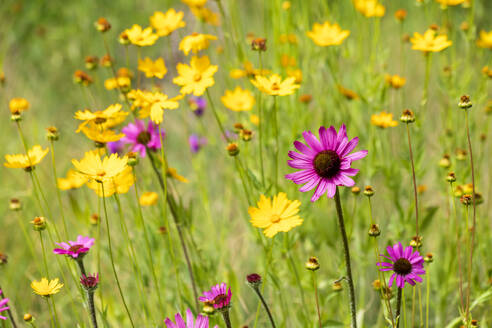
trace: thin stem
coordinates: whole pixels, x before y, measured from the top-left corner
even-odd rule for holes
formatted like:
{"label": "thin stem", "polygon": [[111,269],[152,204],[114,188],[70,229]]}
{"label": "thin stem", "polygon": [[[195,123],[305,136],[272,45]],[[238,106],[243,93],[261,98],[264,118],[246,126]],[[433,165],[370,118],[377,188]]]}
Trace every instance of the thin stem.
{"label": "thin stem", "polygon": [[400,320],[401,307],[402,297],[403,292],[402,294],[403,289],[399,287],[398,286],[397,298],[396,311],[395,315],[396,323],[396,328],[399,328]]}
{"label": "thin stem", "polygon": [[426,273],[426,280],[427,278],[426,285],[426,314],[425,327],[428,328],[429,320],[430,296],[430,275],[429,268]]}
{"label": "thin stem", "polygon": [[[267,252],[267,256],[265,268],[265,272],[263,276],[263,281],[261,289],[262,294],[264,291],[268,275],[272,252],[273,252],[274,238],[272,238],[271,241],[270,246]],[[258,304],[256,313],[255,318],[254,328],[258,327],[257,326],[258,321],[259,317],[260,304]]]}
{"label": "thin stem", "polygon": [[226,309],[221,311],[223,318],[223,319],[225,323],[227,328],[232,328],[231,322],[230,320],[229,309]]}
{"label": "thin stem", "polygon": [[56,327],[55,322],[55,320],[52,307],[49,301],[49,297],[43,297],[45,300],[48,306],[50,314],[50,317],[51,327],[54,328]]}
{"label": "thin stem", "polygon": [[356,328],[357,326],[356,307],[355,294],[352,274],[350,256],[349,246],[344,223],[343,214],[338,187],[336,187],[335,200],[337,213],[340,229],[344,249],[344,253],[347,275],[346,279],[349,286],[349,298],[351,317],[351,327]]}
{"label": "thin stem", "polygon": [[53,309],[54,316],[55,318],[56,326],[60,327],[60,321],[58,317],[57,311],[54,299],[54,297],[50,297]]}
{"label": "thin stem", "polygon": [[46,255],[43,238],[41,229],[39,232],[40,241],[42,250],[43,261],[45,270],[46,277],[49,281],[49,271],[47,263]]}
{"label": "thin stem", "polygon": [[423,90],[423,94],[421,104],[421,105],[424,109],[428,101],[428,88],[430,76],[431,58],[431,53],[425,53],[425,77]]}
{"label": "thin stem", "polygon": [[[263,122],[262,96],[262,92],[258,92],[258,102],[259,124],[258,128],[259,140],[258,144],[259,150],[260,168],[261,172],[262,186],[265,186],[264,162],[263,159],[263,148],[262,144],[263,134],[262,130]],[[258,51],[259,56],[260,70],[260,75],[263,70],[262,62],[261,51]]]}
{"label": "thin stem", "polygon": [[206,93],[207,97],[213,112],[215,118],[221,132],[221,133],[228,143],[230,140],[227,135],[226,136],[225,130],[219,117],[213,102],[209,92],[207,88]]}
{"label": "thin stem", "polygon": [[64,212],[63,205],[59,188],[58,187],[58,182],[57,184],[58,179],[56,167],[55,153],[54,150],[54,144],[53,140],[50,140],[51,154],[53,173],[54,180],[57,197],[60,209],[65,236],[68,240],[68,231],[65,218]]}
{"label": "thin stem", "polygon": [[272,328],[276,328],[273,317],[267,304],[263,297],[261,292],[258,287],[255,287],[254,290],[258,296],[266,311],[270,321]]}
{"label": "thin stem", "polygon": [[277,191],[278,191],[278,166],[279,146],[279,142],[278,121],[277,115],[278,109],[278,103],[277,96],[274,96],[274,106],[273,110],[274,112],[273,127],[275,138],[275,150],[274,155],[275,159],[274,178],[274,185]]}
{"label": "thin stem", "polygon": [[319,323],[319,327],[322,328],[322,322],[320,309],[319,302],[318,292],[316,276],[316,272],[314,271],[312,271],[313,286],[315,295],[316,307]]}
{"label": "thin stem", "polygon": [[116,281],[120,296],[122,300],[125,310],[130,321],[132,327],[134,328],[135,326],[124,296],[119,280],[116,268],[114,262],[113,254],[112,250],[111,235],[110,231],[109,220],[107,212],[107,208],[105,198],[104,183],[100,183],[102,191],[103,199],[103,207],[105,216],[107,235],[108,240],[109,252],[113,273]]}
{"label": "thin stem", "polygon": [[458,218],[455,198],[453,194],[453,189],[452,182],[450,182],[450,195],[452,199],[454,214],[456,222],[456,250],[458,266],[459,283],[460,307],[461,312],[464,312],[464,304],[463,285],[463,281],[461,255],[461,242],[459,232],[460,232]]}
{"label": "thin stem", "polygon": [[409,152],[411,164],[414,194],[415,207],[416,237],[420,236],[419,235],[419,214],[418,199],[418,195],[416,179],[414,160],[412,146],[411,142],[410,131],[408,123],[406,125],[407,136],[408,138]]}
{"label": "thin stem", "polygon": [[80,256],[79,258],[75,259],[78,265],[81,275],[86,276],[87,276],[85,268],[83,261],[83,260]]}
{"label": "thin stem", "polygon": [[87,292],[88,296],[88,302],[89,310],[92,326],[94,328],[98,328],[97,320],[94,302],[94,293],[93,291],[89,291]]}

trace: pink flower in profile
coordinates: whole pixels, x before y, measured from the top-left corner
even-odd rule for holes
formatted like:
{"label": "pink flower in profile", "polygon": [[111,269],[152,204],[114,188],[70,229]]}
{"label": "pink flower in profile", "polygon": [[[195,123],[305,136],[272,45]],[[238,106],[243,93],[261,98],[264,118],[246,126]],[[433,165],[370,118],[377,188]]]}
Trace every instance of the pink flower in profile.
{"label": "pink flower in profile", "polygon": [[[151,121],[148,122],[147,126],[145,126],[145,122],[141,120],[135,120],[135,123],[130,123],[126,126],[122,128],[122,132],[126,135],[120,140],[124,143],[131,145],[131,151],[138,152],[141,157],[145,157],[147,149],[155,150],[160,149],[161,145],[158,126]],[[164,132],[161,132],[164,138]]]}
{"label": "pink flower in profile", "polygon": [[69,256],[75,259],[82,257],[87,253],[88,253],[90,249],[93,245],[95,240],[94,238],[86,237],[79,235],[76,241],[68,241],[68,243],[63,242],[59,243],[55,243],[62,248],[56,248],[52,251],[56,254],[60,254]]}
{"label": "pink flower in profile", "polygon": [[90,274],[86,276],[84,273],[80,278],[80,282],[85,289],[88,290],[94,290],[97,288],[99,281],[99,274],[97,273],[95,274]]}
{"label": "pink flower in profile", "polygon": [[[200,315],[196,316],[196,321],[190,309],[187,309],[186,314],[186,323],[180,313],[175,314],[175,323],[168,318],[165,319],[165,323],[167,328],[209,328],[209,321],[208,317]],[[215,328],[219,328],[216,325]]]}
{"label": "pink flower in profile", "polygon": [[[0,313],[6,311],[10,309],[7,305],[7,304],[9,301],[9,299],[7,298],[1,299],[0,297]],[[0,314],[0,318],[1,320],[5,320],[8,319]],[[2,291],[0,288],[0,296],[2,295]]]}
{"label": "pink flower in profile", "polygon": [[355,183],[349,176],[355,176],[359,170],[351,167],[352,162],[364,158],[367,154],[367,150],[363,150],[350,154],[354,149],[358,142],[357,136],[349,141],[346,132],[346,127],[343,123],[338,133],[332,125],[327,130],[324,126],[319,128],[319,139],[310,131],[302,132],[307,145],[298,141],[294,141],[294,146],[300,152],[289,151],[288,156],[293,159],[288,161],[288,165],[292,167],[301,170],[287,175],[284,178],[291,180],[297,184],[306,184],[298,190],[305,192],[316,188],[311,200],[313,202],[318,200],[325,192],[329,198],[333,198],[336,192],[336,186],[343,186],[352,187]]}
{"label": "pink flower in profile", "polygon": [[199,301],[209,303],[214,306],[215,309],[221,309],[229,307],[232,295],[230,288],[227,288],[226,283],[223,283],[212,286],[211,290],[203,292],[203,296],[199,297]]}

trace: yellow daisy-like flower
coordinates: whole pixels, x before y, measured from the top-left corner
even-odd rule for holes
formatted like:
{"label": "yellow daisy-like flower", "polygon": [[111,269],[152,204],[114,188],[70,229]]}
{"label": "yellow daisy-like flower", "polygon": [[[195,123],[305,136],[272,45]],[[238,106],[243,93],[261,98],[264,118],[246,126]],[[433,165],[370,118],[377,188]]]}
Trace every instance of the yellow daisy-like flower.
{"label": "yellow daisy-like flower", "polygon": [[168,98],[168,96],[158,91],[154,92],[144,91],[137,89],[138,90],[133,90],[128,94],[128,98],[133,100],[133,106],[141,109],[138,114],[140,119],[150,117],[154,123],[159,124],[163,121],[164,110],[167,109],[171,110],[179,108],[179,100],[183,98],[183,96],[179,95],[173,98]]}
{"label": "yellow daisy-like flower", "polygon": [[398,75],[392,75],[386,74],[385,76],[385,80],[388,85],[395,89],[398,89],[404,86],[406,82],[406,80],[405,78]]}
{"label": "yellow daisy-like flower", "polygon": [[76,111],[74,118],[80,120],[84,121],[79,126],[76,132],[80,132],[84,126],[90,123],[93,123],[104,129],[112,127],[122,122],[126,117],[130,113],[121,111],[122,107],[121,104],[115,104],[108,106],[105,110],[93,112],[87,109],[83,111]]}
{"label": "yellow daisy-like flower", "polygon": [[114,142],[119,140],[126,135],[118,133],[112,130],[106,129],[101,131],[100,127],[93,123],[88,126],[83,126],[82,131],[86,136],[89,139],[96,142],[96,143],[105,144],[109,142]]}
{"label": "yellow daisy-like flower", "polygon": [[173,83],[174,83],[182,87],[180,91],[183,94],[192,94],[196,96],[201,96],[207,88],[213,86],[215,82],[213,76],[218,69],[218,66],[214,65],[210,65],[210,62],[208,56],[199,57],[193,56],[189,65],[178,63],[177,68],[178,76],[173,79]]}
{"label": "yellow daisy-like flower", "polygon": [[479,39],[477,41],[477,45],[478,47],[492,49],[492,30],[488,32],[481,30],[479,35]]}
{"label": "yellow daisy-like flower", "polygon": [[385,7],[377,0],[354,0],[354,5],[357,11],[358,11],[366,17],[383,17],[385,13]]}
{"label": "yellow daisy-like flower", "polygon": [[182,176],[178,174],[177,170],[175,168],[169,167],[167,170],[166,174],[167,176],[177,180],[184,183],[188,183],[189,181],[189,180]]}
{"label": "yellow daisy-like flower", "polygon": [[371,117],[371,124],[378,127],[383,128],[394,127],[398,125],[397,121],[393,120],[393,115],[394,114],[383,111],[381,113],[377,114],[373,114]]}
{"label": "yellow daisy-like flower", "polygon": [[167,69],[163,58],[159,58],[154,61],[147,57],[143,60],[139,59],[138,64],[138,70],[144,72],[146,77],[149,78],[155,77],[161,79],[164,77],[167,72]]}
{"label": "yellow daisy-like flower", "polygon": [[69,169],[66,178],[58,178],[57,181],[57,185],[59,189],[64,190],[77,189],[84,185],[88,180],[87,176],[79,173],[72,169]]}
{"label": "yellow daisy-like flower", "polygon": [[47,278],[43,278],[39,281],[32,281],[31,283],[31,287],[35,293],[41,296],[46,297],[57,294],[61,289],[64,285],[63,283],[59,283],[59,279],[57,278],[50,281],[49,282]]}
{"label": "yellow daisy-like flower", "polygon": [[90,179],[101,182],[109,180],[115,177],[122,172],[127,166],[127,155],[121,158],[116,154],[112,154],[102,159],[96,151],[85,152],[84,158],[79,161],[73,159],[72,163],[80,173],[86,175]]}
{"label": "yellow daisy-like flower", "polygon": [[279,74],[273,74],[269,77],[262,76],[257,74],[254,79],[251,79],[252,84],[265,94],[276,96],[284,96],[293,94],[301,85],[295,83],[296,79],[293,77],[289,77],[283,80]]}
{"label": "yellow daisy-like flower", "polygon": [[248,89],[243,90],[238,86],[232,91],[226,89],[224,96],[221,97],[221,100],[225,107],[233,111],[247,111],[251,110],[255,102],[255,99],[253,95]]}
{"label": "yellow daisy-like flower", "polygon": [[126,166],[122,172],[110,179],[106,179],[101,181],[90,180],[87,185],[90,189],[94,190],[99,197],[109,197],[116,193],[121,194],[127,193],[135,181],[131,166]]}
{"label": "yellow daisy-like flower", "polygon": [[30,103],[24,98],[12,98],[9,103],[9,108],[12,114],[19,114],[24,111],[26,111],[29,109],[30,105]]}
{"label": "yellow daisy-like flower", "polygon": [[313,40],[313,42],[319,46],[328,46],[339,45],[350,35],[350,31],[346,30],[342,30],[340,26],[337,23],[331,24],[327,22],[322,23],[324,24],[314,23],[312,31],[306,32],[307,36]]}
{"label": "yellow daisy-like flower", "polygon": [[109,78],[105,80],[104,85],[104,86],[107,90],[120,89],[124,92],[130,89],[131,85],[131,81],[130,77],[124,76],[119,76],[116,78]]}
{"label": "yellow daisy-like flower", "polygon": [[452,45],[452,41],[448,40],[446,35],[436,35],[436,31],[432,30],[433,29],[429,29],[422,35],[417,32],[415,32],[413,37],[410,40],[412,44],[412,49],[422,51],[426,53],[431,52],[439,52],[443,50]]}
{"label": "yellow daisy-like flower", "polygon": [[140,205],[143,206],[149,206],[154,205],[156,204],[159,197],[157,193],[155,192],[145,192],[140,196],[139,201]]}
{"label": "yellow daisy-like flower", "polygon": [[200,34],[195,32],[187,36],[182,39],[179,45],[179,50],[183,51],[184,55],[188,55],[190,51],[196,54],[200,51],[208,48],[211,40],[216,40],[217,38],[216,36],[207,34]]}
{"label": "yellow daisy-like flower", "polygon": [[21,168],[27,171],[31,171],[34,167],[36,165],[40,163],[42,159],[46,156],[49,151],[49,148],[43,149],[40,145],[36,145],[28,150],[27,154],[18,154],[8,155],[10,154],[5,155],[5,161],[4,166],[10,168]]}
{"label": "yellow daisy-like flower", "polygon": [[166,36],[170,34],[174,31],[178,29],[186,26],[186,22],[183,19],[184,13],[181,11],[177,12],[172,8],[165,13],[157,11],[150,17],[150,23],[152,27],[156,30],[156,34],[160,37]]}
{"label": "yellow daisy-like flower", "polygon": [[273,203],[271,198],[261,195],[256,207],[249,207],[248,212],[251,218],[250,221],[254,227],[261,228],[266,237],[271,238],[275,236],[279,232],[288,232],[293,228],[302,224],[303,220],[298,214],[301,203],[297,200],[292,201],[287,199],[287,195],[281,191],[280,193],[273,197]]}
{"label": "yellow daisy-like flower", "polygon": [[126,29],[124,32],[130,42],[131,43],[140,47],[145,46],[152,46],[156,42],[158,38],[157,34],[153,33],[152,27],[148,27],[144,29],[138,24],[134,24],[130,29]]}

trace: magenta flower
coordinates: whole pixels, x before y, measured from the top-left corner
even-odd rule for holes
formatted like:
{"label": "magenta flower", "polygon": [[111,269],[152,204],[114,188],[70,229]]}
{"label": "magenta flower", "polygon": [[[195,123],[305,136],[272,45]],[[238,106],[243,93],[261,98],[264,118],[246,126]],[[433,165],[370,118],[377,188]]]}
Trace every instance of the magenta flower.
{"label": "magenta flower", "polygon": [[[145,157],[146,155],[147,148],[153,150],[160,149],[161,145],[158,126],[151,121],[149,121],[147,127],[145,126],[145,122],[140,120],[136,120],[135,123],[130,123],[121,130],[126,135],[120,140],[124,143],[131,145],[131,151],[138,152],[141,157]],[[164,137],[166,133],[162,132],[162,136]]]}
{"label": "magenta flower", "polygon": [[[8,308],[7,304],[9,301],[9,299],[7,298],[2,299],[0,298],[0,313],[4,311],[5,311],[9,310],[9,306]],[[0,318],[1,320],[5,320],[8,318],[6,317],[5,317],[0,314]],[[0,296],[2,295],[2,290],[0,290]]]}
{"label": "magenta flower", "polygon": [[198,152],[203,146],[207,144],[207,139],[204,137],[200,137],[197,135],[193,134],[189,136],[188,142],[189,140],[190,149],[192,153],[198,153]]}
{"label": "magenta flower", "polygon": [[97,288],[99,281],[99,274],[97,273],[95,274],[90,274],[87,276],[83,274],[82,275],[80,278],[80,282],[85,289],[88,290],[94,290]]}
{"label": "magenta flower", "polygon": [[56,254],[61,254],[69,256],[75,259],[82,257],[88,252],[93,245],[95,240],[94,238],[86,237],[79,235],[76,241],[68,241],[68,243],[62,242],[56,244],[62,248],[56,248],[52,251]]}
{"label": "magenta flower", "polygon": [[191,96],[188,100],[188,103],[193,112],[197,117],[201,117],[203,114],[207,104],[207,102],[205,98],[195,96]]}
{"label": "magenta flower", "polygon": [[346,127],[343,123],[338,133],[332,125],[328,130],[324,127],[319,127],[319,132],[320,140],[310,131],[303,132],[303,136],[307,144],[306,145],[298,141],[294,141],[294,146],[300,152],[289,151],[288,156],[293,159],[288,161],[288,165],[294,168],[302,170],[287,175],[284,177],[298,184],[306,184],[298,190],[305,192],[317,187],[311,199],[312,202],[317,201],[325,192],[329,198],[333,198],[335,194],[337,186],[345,186],[352,187],[355,183],[349,176],[355,176],[359,170],[350,167],[352,162],[364,158],[367,154],[367,150],[363,150],[349,154],[356,146],[358,142],[357,136],[349,141],[346,132]]}
{"label": "magenta flower", "polygon": [[228,289],[226,283],[222,283],[216,285],[212,287],[210,291],[205,291],[201,297],[199,297],[199,301],[209,303],[213,305],[215,309],[221,309],[229,307],[232,295],[229,287]]}
{"label": "magenta flower", "polygon": [[377,265],[381,266],[380,271],[392,271],[394,272],[389,281],[388,286],[391,287],[396,276],[396,284],[399,288],[403,288],[406,281],[413,286],[417,282],[422,282],[422,278],[418,275],[424,275],[425,271],[423,267],[424,260],[418,251],[413,252],[413,246],[408,246],[404,249],[400,242],[392,246],[388,246],[387,249],[389,256],[380,255],[390,260],[392,262],[378,262]]}
{"label": "magenta flower", "polygon": [[[209,328],[209,321],[208,317],[200,315],[197,316],[196,321],[190,309],[187,309],[186,314],[186,324],[179,312],[175,316],[175,324],[168,318],[165,319],[165,323],[167,328]],[[216,325],[215,328],[219,328]]]}
{"label": "magenta flower", "polygon": [[122,154],[123,154],[125,144],[120,140],[113,142],[109,142],[106,144],[110,154],[117,153],[121,155]]}

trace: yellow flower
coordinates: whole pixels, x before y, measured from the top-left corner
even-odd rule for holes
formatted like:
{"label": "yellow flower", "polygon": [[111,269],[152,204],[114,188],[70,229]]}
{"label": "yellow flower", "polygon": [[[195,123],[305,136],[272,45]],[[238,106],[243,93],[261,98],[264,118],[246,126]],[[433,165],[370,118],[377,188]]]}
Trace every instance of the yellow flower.
{"label": "yellow flower", "polygon": [[186,26],[186,23],[182,20],[184,15],[182,11],[177,12],[172,8],[165,13],[157,11],[150,17],[150,23],[152,27],[156,30],[156,34],[161,37],[166,36],[170,34],[174,31],[178,29]]}
{"label": "yellow flower", "polygon": [[302,224],[303,221],[298,214],[301,203],[297,200],[292,201],[287,199],[286,193],[281,192],[274,196],[272,202],[271,198],[261,195],[256,207],[249,207],[248,212],[251,218],[250,222],[255,227],[263,229],[263,233],[268,237],[271,238],[279,232],[288,232],[293,228]]}
{"label": "yellow flower", "polygon": [[99,197],[103,197],[103,187],[104,189],[104,197],[110,197],[115,193],[122,194],[127,193],[130,188],[135,182],[134,177],[131,166],[126,166],[123,171],[118,174],[111,179],[107,179],[100,181],[91,180],[86,184],[90,189],[94,190]]}
{"label": "yellow flower", "polygon": [[9,108],[12,114],[19,114],[24,111],[26,111],[29,109],[30,105],[30,103],[24,98],[12,98],[9,103]]}
{"label": "yellow flower", "polygon": [[252,114],[250,117],[250,122],[257,126],[258,126],[260,122],[259,117],[258,115]]}
{"label": "yellow flower", "polygon": [[175,168],[169,167],[167,170],[166,174],[167,176],[175,179],[179,181],[184,183],[188,183],[189,181],[189,180],[182,176],[178,174],[177,170]]}
{"label": "yellow flower", "polygon": [[488,32],[481,30],[479,35],[479,39],[477,41],[477,45],[478,47],[492,49],[492,30]]}
{"label": "yellow flower", "polygon": [[131,81],[130,77],[124,76],[120,76],[116,78],[110,78],[106,79],[104,83],[104,87],[108,90],[119,89],[123,90],[121,91],[123,92],[127,90],[131,87]]}
{"label": "yellow flower", "polygon": [[377,0],[354,0],[354,4],[357,11],[358,11],[366,17],[380,17],[384,16],[385,12],[385,7]]}
{"label": "yellow flower", "polygon": [[207,8],[202,6],[194,6],[190,7],[191,11],[195,17],[213,26],[220,26],[220,18],[218,14]]}
{"label": "yellow flower", "polygon": [[90,123],[96,123],[100,128],[104,129],[112,127],[120,123],[125,119],[128,114],[128,112],[121,111],[122,107],[121,104],[115,104],[108,106],[105,110],[101,111],[92,112],[86,108],[84,111],[76,111],[74,118],[80,120],[84,121],[78,126],[77,132],[81,131],[83,127]]}
{"label": "yellow flower", "polygon": [[77,172],[75,170],[69,169],[67,173],[67,177],[65,178],[58,178],[57,181],[57,185],[59,189],[64,190],[76,189],[81,187],[82,186],[87,182],[88,178],[84,175]]}
{"label": "yellow flower", "polygon": [[281,76],[277,74],[273,74],[269,77],[262,76],[257,74],[251,81],[258,89],[264,93],[275,96],[284,96],[292,94],[301,86],[295,83],[295,77],[289,77],[284,80],[282,80]]}
{"label": "yellow flower", "polygon": [[193,56],[189,65],[178,63],[177,68],[178,76],[173,79],[173,83],[174,83],[182,87],[180,91],[183,94],[188,94],[192,93],[196,96],[201,96],[207,88],[213,86],[215,82],[213,76],[218,69],[218,66],[214,65],[210,65],[210,62],[208,56],[199,57]]}
{"label": "yellow flower", "polygon": [[215,40],[218,38],[212,35],[206,34],[200,34],[195,32],[187,36],[182,39],[179,45],[179,50],[183,51],[184,55],[188,55],[191,50],[195,54],[200,51],[208,48],[211,40]]}
{"label": "yellow flower", "polygon": [[31,171],[34,167],[36,165],[40,163],[42,159],[46,156],[49,151],[47,147],[44,151],[40,145],[35,145],[33,148],[29,149],[27,155],[23,154],[5,155],[5,161],[4,166],[11,168],[22,168],[27,171]]}
{"label": "yellow flower", "polygon": [[245,61],[243,65],[244,69],[234,69],[230,71],[230,77],[236,79],[238,79],[244,77],[253,77],[257,75],[267,75],[271,72],[265,69],[263,70],[256,69],[254,68],[252,63],[248,61]]}
{"label": "yellow flower", "polygon": [[157,59],[153,62],[150,58],[147,57],[143,60],[139,59],[138,64],[138,70],[144,72],[146,77],[149,78],[155,77],[161,79],[164,77],[167,72],[167,69],[163,58],[159,58]]}
{"label": "yellow flower", "polygon": [[246,89],[244,90],[237,86],[234,91],[226,90],[224,96],[221,97],[221,100],[225,107],[233,111],[247,111],[251,110],[255,102],[255,98],[250,91]]}
{"label": "yellow flower", "polygon": [[131,43],[138,46],[151,46],[155,43],[158,38],[157,34],[153,33],[152,27],[148,27],[144,29],[140,26],[138,24],[134,24],[130,29],[126,29],[124,32],[128,38]]}
{"label": "yellow flower", "polygon": [[158,194],[155,192],[145,192],[140,196],[139,201],[140,205],[143,206],[150,206],[156,204],[158,199]]}
{"label": "yellow flower", "polygon": [[346,30],[342,30],[340,26],[337,23],[331,24],[327,22],[322,23],[324,24],[314,23],[312,31],[309,31],[306,33],[308,37],[312,39],[314,43],[320,46],[328,46],[339,45],[350,35],[350,31]]}
{"label": "yellow flower", "polygon": [[385,80],[388,85],[395,89],[398,89],[404,86],[406,82],[406,79],[403,77],[398,76],[400,75],[392,75],[386,74],[385,76]]}
{"label": "yellow flower", "polygon": [[346,99],[351,100],[357,100],[360,98],[358,94],[354,91],[344,87],[340,84],[336,86],[338,90]]}
{"label": "yellow flower", "polygon": [[287,76],[295,78],[295,83],[299,84],[302,83],[303,77],[302,71],[299,69],[288,69],[287,72]]}
{"label": "yellow flower", "polygon": [[127,97],[133,101],[133,106],[140,108],[139,114],[139,118],[143,119],[150,116],[151,119],[154,123],[159,124],[163,121],[164,110],[167,109],[173,110],[179,108],[179,102],[177,101],[183,98],[182,94],[173,98],[168,98],[168,96],[158,91],[154,92],[144,91],[138,89],[136,90],[131,90]]}
{"label": "yellow flower", "polygon": [[182,2],[191,7],[202,7],[206,4],[207,0],[182,0]]}
{"label": "yellow flower", "polygon": [[436,2],[440,3],[442,8],[446,8],[448,6],[455,6],[461,4],[462,4],[466,1],[464,0],[436,0]]}
{"label": "yellow flower", "polygon": [[89,139],[96,142],[96,143],[105,144],[109,142],[114,142],[119,140],[126,135],[118,133],[112,130],[106,129],[102,130],[100,127],[93,123],[88,126],[83,126],[82,131],[86,136]]}
{"label": "yellow flower", "polygon": [[110,180],[122,172],[127,166],[127,157],[120,158],[117,154],[112,154],[101,160],[100,155],[95,151],[85,152],[84,158],[79,161],[73,159],[72,163],[80,173],[86,175],[90,179],[100,182]]}
{"label": "yellow flower", "polygon": [[412,44],[412,49],[422,51],[426,53],[431,52],[439,52],[443,50],[452,45],[452,41],[448,40],[446,35],[440,35],[436,36],[436,32],[432,29],[429,29],[422,35],[416,32],[415,31],[414,36],[410,40]]}
{"label": "yellow flower", "polygon": [[393,115],[394,114],[383,111],[381,113],[377,114],[373,114],[371,117],[371,124],[373,125],[381,128],[394,127],[398,125],[397,121],[393,120]]}
{"label": "yellow flower", "polygon": [[49,282],[47,278],[43,278],[39,281],[32,281],[31,283],[31,287],[35,293],[41,296],[48,297],[50,296],[58,293],[64,285],[63,283],[59,283],[59,279],[57,278],[50,281]]}

